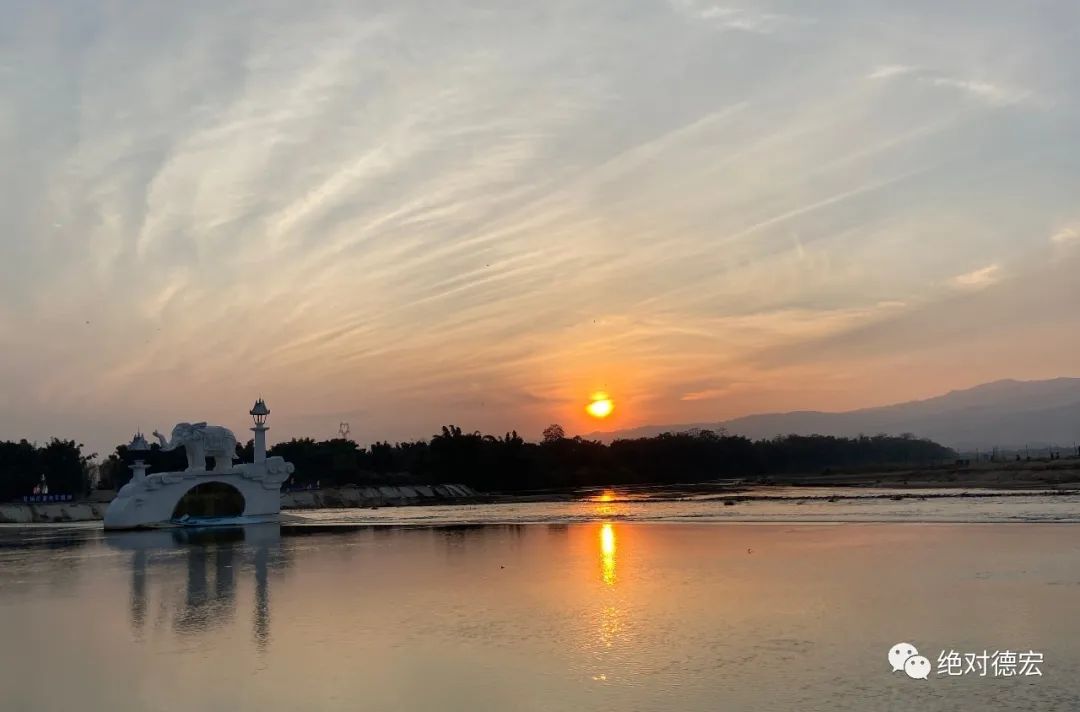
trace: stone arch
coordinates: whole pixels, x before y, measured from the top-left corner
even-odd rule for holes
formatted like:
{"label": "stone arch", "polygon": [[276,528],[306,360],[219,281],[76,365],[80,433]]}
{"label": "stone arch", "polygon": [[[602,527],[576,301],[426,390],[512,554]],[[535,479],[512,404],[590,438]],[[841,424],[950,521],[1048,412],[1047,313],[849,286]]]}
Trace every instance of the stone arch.
{"label": "stone arch", "polygon": [[197,485],[188,490],[177,502],[173,510],[172,519],[180,519],[186,515],[195,518],[234,517],[243,515],[247,505],[243,493],[234,485],[218,481],[209,481]]}

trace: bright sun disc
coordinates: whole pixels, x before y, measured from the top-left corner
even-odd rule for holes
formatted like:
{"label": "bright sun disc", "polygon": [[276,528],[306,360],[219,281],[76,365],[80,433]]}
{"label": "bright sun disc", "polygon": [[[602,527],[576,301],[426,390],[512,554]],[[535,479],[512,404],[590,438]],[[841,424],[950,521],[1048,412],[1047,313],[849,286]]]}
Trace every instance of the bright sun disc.
{"label": "bright sun disc", "polygon": [[594,396],[592,402],[586,406],[586,410],[592,417],[600,419],[608,417],[614,411],[614,405],[612,400],[604,395]]}

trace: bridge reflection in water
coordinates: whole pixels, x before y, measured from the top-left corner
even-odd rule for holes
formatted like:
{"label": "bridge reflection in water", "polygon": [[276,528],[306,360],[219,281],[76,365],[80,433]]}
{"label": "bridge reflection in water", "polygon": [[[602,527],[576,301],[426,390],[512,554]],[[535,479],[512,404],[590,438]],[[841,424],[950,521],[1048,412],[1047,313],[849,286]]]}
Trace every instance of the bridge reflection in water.
{"label": "bridge reflection in water", "polygon": [[280,527],[275,523],[248,526],[198,529],[193,528],[109,533],[105,539],[110,547],[131,552],[130,621],[135,634],[140,637],[147,622],[149,590],[155,568],[164,578],[173,579],[174,573],[163,570],[175,567],[177,549],[183,551],[186,565],[186,584],[183,599],[173,604],[172,627],[178,634],[198,634],[210,632],[231,622],[235,618],[237,580],[250,570],[253,579],[252,638],[258,649],[264,649],[270,643],[270,572],[285,568],[287,563],[281,543]]}

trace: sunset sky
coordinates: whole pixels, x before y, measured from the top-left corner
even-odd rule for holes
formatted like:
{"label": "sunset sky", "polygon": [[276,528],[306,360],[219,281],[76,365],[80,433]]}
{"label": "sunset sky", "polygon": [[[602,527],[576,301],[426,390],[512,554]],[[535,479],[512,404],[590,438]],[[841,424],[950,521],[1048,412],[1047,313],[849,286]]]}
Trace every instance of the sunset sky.
{"label": "sunset sky", "polygon": [[[260,394],[271,405],[270,441],[301,435],[330,438],[346,420],[358,442],[431,436],[444,423],[537,439],[546,424],[560,421],[570,434],[648,424],[709,421],[769,410],[849,408],[923,397],[995,379],[1080,375],[1080,7],[1074,0],[723,2],[680,0],[501,2],[215,2],[0,2],[0,439],[71,437],[104,453],[138,429],[167,431],[178,419],[219,421],[247,439],[247,411]],[[613,416],[596,422],[583,409],[598,390],[615,401]]]}

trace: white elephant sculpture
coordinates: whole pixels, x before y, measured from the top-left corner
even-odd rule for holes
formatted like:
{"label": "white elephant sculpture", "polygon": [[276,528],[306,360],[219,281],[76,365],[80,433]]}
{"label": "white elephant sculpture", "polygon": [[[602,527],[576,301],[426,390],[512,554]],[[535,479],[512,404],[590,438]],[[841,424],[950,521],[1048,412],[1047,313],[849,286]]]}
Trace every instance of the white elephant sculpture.
{"label": "white elephant sculpture", "polygon": [[178,423],[173,429],[170,440],[166,441],[161,433],[154,431],[153,435],[157,437],[163,451],[171,451],[181,446],[185,448],[188,464],[187,471],[205,471],[206,457],[213,457],[215,461],[213,471],[218,472],[229,471],[235,458],[236,436],[228,429],[221,426],[211,426],[204,422],[193,423]]}

